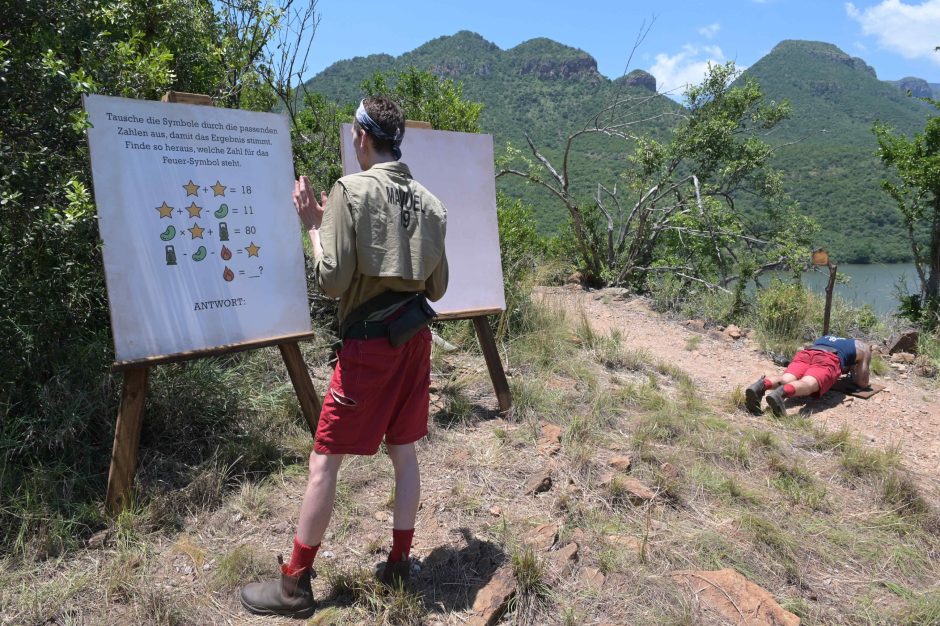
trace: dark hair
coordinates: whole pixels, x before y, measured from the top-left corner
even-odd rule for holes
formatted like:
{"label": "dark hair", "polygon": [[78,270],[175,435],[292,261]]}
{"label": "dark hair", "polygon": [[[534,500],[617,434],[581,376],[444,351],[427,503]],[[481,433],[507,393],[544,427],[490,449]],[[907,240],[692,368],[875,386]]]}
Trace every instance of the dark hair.
{"label": "dark hair", "polygon": [[[396,130],[400,131],[398,135],[400,139],[404,136],[405,128],[404,115],[399,105],[388,97],[382,96],[372,96],[364,99],[363,105],[370,118],[378,124],[387,135],[395,136]],[[378,152],[389,153],[393,152],[393,146],[391,141],[373,137],[375,147]],[[363,130],[359,124],[355,123],[357,130]]]}

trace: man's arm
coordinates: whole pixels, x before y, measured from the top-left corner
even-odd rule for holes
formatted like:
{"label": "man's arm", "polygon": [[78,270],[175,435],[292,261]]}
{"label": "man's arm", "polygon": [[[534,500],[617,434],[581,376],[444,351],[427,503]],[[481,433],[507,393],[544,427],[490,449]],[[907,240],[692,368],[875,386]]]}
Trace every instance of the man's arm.
{"label": "man's arm", "polygon": [[866,343],[856,340],[856,363],[851,369],[853,376],[853,380],[857,386],[863,389],[868,388],[870,384],[870,364],[872,356],[871,348]]}
{"label": "man's arm", "polygon": [[425,282],[425,294],[430,301],[437,301],[443,296],[447,288],[449,277],[449,270],[445,250],[437,266],[429,277]]}

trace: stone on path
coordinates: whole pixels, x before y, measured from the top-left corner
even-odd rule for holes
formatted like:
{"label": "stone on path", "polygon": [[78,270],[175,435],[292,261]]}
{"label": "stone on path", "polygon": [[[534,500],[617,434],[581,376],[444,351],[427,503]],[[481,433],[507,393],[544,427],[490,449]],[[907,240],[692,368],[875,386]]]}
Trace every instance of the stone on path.
{"label": "stone on path", "polygon": [[907,352],[917,354],[917,346],[919,338],[919,333],[915,330],[911,330],[892,337],[887,344],[887,350],[888,354],[894,354],[898,352]]}
{"label": "stone on path", "polygon": [[553,483],[550,469],[546,468],[532,477],[526,484],[524,490],[526,495],[533,495],[545,492],[551,489]]}
{"label": "stone on path", "polygon": [[557,425],[545,423],[541,426],[541,436],[537,443],[537,448],[540,453],[550,456],[557,454],[561,448],[562,429]]}
{"label": "stone on path", "polygon": [[477,592],[472,609],[474,614],[468,622],[473,626],[491,626],[497,623],[505,612],[510,600],[514,597],[516,590],[516,582],[513,575],[511,565],[505,565],[498,569],[488,583]]}
{"label": "stone on path", "polygon": [[631,469],[631,458],[627,456],[616,456],[611,458],[607,465],[619,471],[626,472]]}
{"label": "stone on path", "polygon": [[549,550],[557,541],[559,528],[556,524],[546,523],[538,526],[524,538],[524,542],[535,549],[542,551]]}
{"label": "stone on path", "polygon": [[553,553],[551,559],[551,568],[554,573],[559,576],[566,576],[571,573],[574,565],[578,559],[578,545],[572,542]]}
{"label": "stone on path", "polygon": [[731,339],[736,340],[742,338],[742,332],[740,328],[733,324],[727,326],[724,330],[724,334]]}
{"label": "stone on path", "polygon": [[670,576],[675,582],[686,585],[701,604],[716,612],[731,623],[742,626],[800,626],[800,618],[781,607],[769,592],[748,580],[732,568],[714,571],[693,571],[687,570],[671,572]]}

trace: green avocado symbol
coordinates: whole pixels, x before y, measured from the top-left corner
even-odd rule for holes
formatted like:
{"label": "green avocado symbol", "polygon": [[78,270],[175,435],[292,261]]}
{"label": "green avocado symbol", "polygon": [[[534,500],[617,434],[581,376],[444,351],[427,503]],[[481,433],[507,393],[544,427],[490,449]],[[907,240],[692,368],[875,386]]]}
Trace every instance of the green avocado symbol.
{"label": "green avocado symbol", "polygon": [[214,216],[219,219],[221,219],[227,216],[229,209],[227,204],[223,203],[214,213]]}
{"label": "green avocado symbol", "polygon": [[196,252],[192,255],[192,259],[197,262],[202,260],[206,258],[207,252],[205,246],[199,246]]}
{"label": "green avocado symbol", "polygon": [[166,229],[160,236],[161,240],[166,241],[171,241],[176,235],[176,230],[173,225],[169,225]]}

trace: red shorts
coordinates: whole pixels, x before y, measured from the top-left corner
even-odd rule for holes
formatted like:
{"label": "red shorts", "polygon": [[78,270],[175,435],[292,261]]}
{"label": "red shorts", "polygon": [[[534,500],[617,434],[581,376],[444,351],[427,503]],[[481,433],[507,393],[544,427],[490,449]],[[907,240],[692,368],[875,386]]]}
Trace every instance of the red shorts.
{"label": "red shorts", "polygon": [[810,349],[798,351],[784,372],[795,376],[799,379],[805,376],[810,376],[817,380],[820,387],[815,396],[820,397],[832,387],[841,374],[841,364],[837,355],[827,351]]}
{"label": "red shorts", "polygon": [[383,437],[388,445],[402,445],[415,442],[428,434],[431,334],[429,328],[424,328],[405,344],[397,348],[392,347],[386,338],[364,339],[346,339],[338,353],[338,360],[323,405],[315,438],[315,451],[320,454],[344,454],[371,455],[376,453]]}

